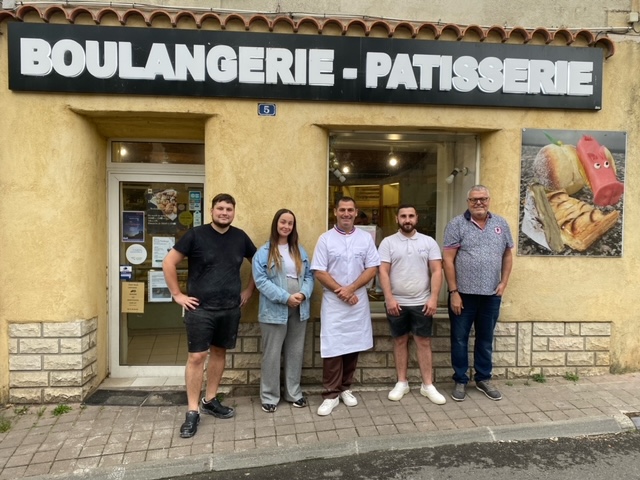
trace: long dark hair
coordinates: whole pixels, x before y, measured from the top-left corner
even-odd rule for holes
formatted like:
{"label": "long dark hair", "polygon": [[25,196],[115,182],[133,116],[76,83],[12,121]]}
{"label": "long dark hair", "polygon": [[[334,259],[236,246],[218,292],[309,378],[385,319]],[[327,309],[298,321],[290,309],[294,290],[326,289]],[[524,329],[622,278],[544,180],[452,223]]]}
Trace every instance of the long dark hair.
{"label": "long dark hair", "polygon": [[275,214],[272,221],[270,236],[270,242],[267,266],[274,266],[278,269],[282,269],[282,262],[278,247],[279,238],[278,227],[278,222],[281,216],[286,213],[293,215],[293,227],[287,238],[289,252],[296,266],[296,270],[300,275],[302,272],[302,260],[298,243],[297,221],[294,213],[288,209],[280,209]]}

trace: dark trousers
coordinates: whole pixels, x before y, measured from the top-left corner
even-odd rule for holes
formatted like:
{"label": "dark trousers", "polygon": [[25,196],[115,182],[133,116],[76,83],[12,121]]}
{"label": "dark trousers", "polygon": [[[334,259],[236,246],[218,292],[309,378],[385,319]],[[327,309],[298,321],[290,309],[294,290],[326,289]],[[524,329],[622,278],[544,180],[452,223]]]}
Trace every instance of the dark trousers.
{"label": "dark trousers", "polygon": [[456,315],[449,306],[449,314],[451,325],[451,354],[452,366],[454,371],[453,380],[457,383],[467,384],[470,380],[467,372],[469,368],[468,347],[471,327],[475,327],[474,368],[475,374],[473,379],[477,382],[491,379],[492,375],[493,334],[499,315],[502,297],[495,295],[483,295],[461,294],[464,307],[460,315]]}
{"label": "dark trousers", "polygon": [[359,352],[355,352],[335,357],[327,358],[323,358],[323,384],[324,390],[321,396],[325,399],[333,399],[338,397],[341,392],[350,389],[353,379],[357,364]]}

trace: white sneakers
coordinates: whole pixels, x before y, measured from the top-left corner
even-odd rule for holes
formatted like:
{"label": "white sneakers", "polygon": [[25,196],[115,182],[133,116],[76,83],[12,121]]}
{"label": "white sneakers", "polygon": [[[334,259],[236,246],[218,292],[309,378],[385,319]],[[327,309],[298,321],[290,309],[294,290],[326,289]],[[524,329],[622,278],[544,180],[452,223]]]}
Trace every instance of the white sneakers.
{"label": "white sneakers", "polygon": [[320,416],[326,416],[332,413],[333,409],[338,405],[341,399],[345,405],[349,407],[357,406],[358,402],[356,398],[350,390],[347,390],[340,393],[339,397],[332,399],[325,399],[322,404],[318,407],[317,414]]}
{"label": "white sneakers", "polygon": [[423,383],[420,390],[421,395],[426,397],[433,403],[438,405],[442,405],[446,403],[446,398],[441,394],[437,390],[433,385],[431,385],[425,387]]}
{"label": "white sneakers", "polygon": [[[435,404],[442,405],[446,403],[446,398],[438,392],[436,388],[432,385],[425,386],[423,383],[420,389],[420,394],[426,397]],[[388,393],[388,399],[392,401],[400,401],[405,395],[409,393],[410,389],[408,382],[397,382],[393,389]]]}
{"label": "white sneakers", "polygon": [[407,382],[397,382],[394,388],[390,391],[388,395],[388,399],[392,401],[398,401],[402,399],[407,393],[409,393],[410,389]]}
{"label": "white sneakers", "polygon": [[322,404],[318,407],[317,414],[320,416],[325,416],[330,415],[332,411],[339,403],[339,397],[332,399],[325,399]]}
{"label": "white sneakers", "polygon": [[349,389],[340,393],[340,398],[346,406],[351,407],[355,406],[359,403],[358,402],[356,398]]}
{"label": "white sneakers", "polygon": [[[326,416],[331,414],[334,408],[338,406],[340,399],[347,407],[353,407],[358,405],[358,400],[350,390],[342,391],[339,396],[333,399],[325,399],[322,404],[318,407],[317,414],[320,416]],[[446,398],[441,394],[437,390],[433,385],[426,386],[422,383],[420,390],[421,395],[427,397],[433,404],[442,405],[446,403]],[[388,393],[388,399],[392,401],[400,401],[404,396],[410,392],[410,388],[407,382],[397,382],[393,389]]]}

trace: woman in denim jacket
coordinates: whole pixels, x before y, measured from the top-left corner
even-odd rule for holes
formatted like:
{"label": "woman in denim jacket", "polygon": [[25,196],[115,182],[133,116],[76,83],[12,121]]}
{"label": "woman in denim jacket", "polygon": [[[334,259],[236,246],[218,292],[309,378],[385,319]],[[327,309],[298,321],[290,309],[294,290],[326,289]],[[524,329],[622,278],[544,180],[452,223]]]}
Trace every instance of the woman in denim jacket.
{"label": "woman in denim jacket", "polygon": [[280,387],[281,353],[284,359],[284,399],[299,408],[307,407],[307,399],[303,396],[300,384],[307,321],[310,315],[310,298],[314,285],[308,254],[298,242],[295,214],[287,209],[281,209],[276,212],[272,222],[269,241],[261,247],[253,257],[253,275],[256,286],[260,293],[259,302],[259,320],[262,337],[261,400],[263,412],[275,413],[280,397]]}

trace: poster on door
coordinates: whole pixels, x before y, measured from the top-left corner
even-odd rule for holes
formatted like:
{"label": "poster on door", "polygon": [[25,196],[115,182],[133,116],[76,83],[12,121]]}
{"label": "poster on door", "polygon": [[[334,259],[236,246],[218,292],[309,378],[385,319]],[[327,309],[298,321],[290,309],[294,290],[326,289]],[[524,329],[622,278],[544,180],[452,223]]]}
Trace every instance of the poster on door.
{"label": "poster on door", "polygon": [[172,234],[176,232],[178,215],[178,199],[177,201],[178,192],[173,188],[158,190],[149,190],[147,194],[147,228],[149,234]]}
{"label": "poster on door", "polygon": [[617,131],[588,131],[576,130],[524,129],[522,133],[520,202],[518,255],[622,257],[623,220],[625,188],[626,133]]}
{"label": "poster on door", "polygon": [[144,229],[145,221],[145,212],[139,211],[122,211],[122,242],[139,242],[144,243],[145,239]]}
{"label": "poster on door", "polygon": [[175,244],[175,237],[153,237],[152,244],[152,268],[162,268],[162,263],[168,252],[172,249]]}

